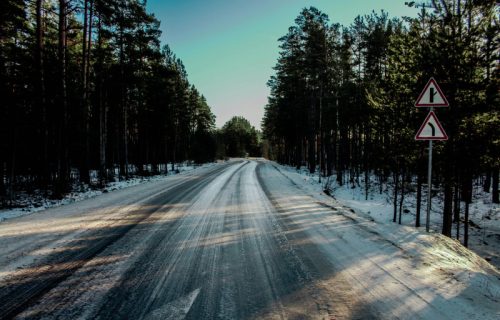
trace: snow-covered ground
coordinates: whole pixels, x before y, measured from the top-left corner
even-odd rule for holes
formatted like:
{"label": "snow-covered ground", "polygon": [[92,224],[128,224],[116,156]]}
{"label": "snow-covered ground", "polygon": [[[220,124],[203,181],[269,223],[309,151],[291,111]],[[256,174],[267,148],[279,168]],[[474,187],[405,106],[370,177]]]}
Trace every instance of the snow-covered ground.
{"label": "snow-covered ground", "polygon": [[[302,184],[307,188],[316,193],[322,193],[327,183],[332,197],[347,207],[352,208],[356,214],[366,215],[372,218],[378,223],[387,226],[390,233],[399,228],[393,221],[393,193],[392,186],[383,185],[381,194],[379,186],[372,175],[367,201],[364,186],[364,177],[360,177],[360,186],[345,183],[342,187],[338,185],[334,176],[324,179],[319,183],[318,174],[313,175],[305,168],[298,170],[288,166],[280,166],[283,172],[301,179]],[[473,201],[469,208],[469,248],[496,267],[500,269],[500,205],[492,203],[490,193],[483,192],[481,186],[474,186]],[[442,227],[443,193],[438,193],[432,200],[432,205],[430,221],[430,228],[432,233],[440,233]],[[405,195],[403,206],[402,225],[414,228],[416,212],[416,193],[412,192]],[[421,211],[421,226],[417,231],[425,233],[425,225],[427,202],[427,189],[423,188]],[[460,240],[463,244],[463,212],[465,204],[461,203]],[[454,223],[452,233],[453,237],[457,236],[456,223]]]}
{"label": "snow-covered ground", "polygon": [[[139,319],[178,318],[210,319],[214,318],[245,319],[437,319],[469,320],[500,319],[500,272],[488,262],[456,241],[434,232],[429,234],[413,227],[409,217],[402,226],[391,223],[392,211],[375,218],[370,206],[351,209],[347,204],[323,193],[317,179],[265,160],[249,160],[196,170],[161,181],[149,182],[62,207],[53,208],[39,214],[7,220],[0,224],[0,290],[0,310],[23,299],[34,289],[41,288],[36,303],[30,302],[19,318],[130,318]],[[55,287],[39,285],[46,277]],[[362,194],[357,201],[366,205]],[[102,250],[92,255],[96,247]],[[65,271],[64,278],[57,274]]]}
{"label": "snow-covered ground", "polygon": [[[367,213],[371,206],[358,199],[361,208],[353,209],[339,199],[334,199],[322,192],[322,186],[317,182],[318,176],[311,177],[297,172],[292,168],[274,165],[280,172],[291,180],[293,185],[302,190],[301,197],[287,188],[285,183],[281,183],[280,191],[276,196],[282,199],[281,212],[308,234],[307,240],[301,237],[299,243],[306,244],[315,243],[322,249],[321,255],[314,258],[329,260],[336,270],[335,278],[321,280],[322,287],[333,291],[331,297],[337,297],[339,285],[344,281],[351,294],[347,299],[348,303],[360,304],[362,310],[376,310],[377,319],[500,319],[500,272],[488,262],[456,241],[435,232],[429,234],[409,226],[393,224],[387,217],[375,220],[372,214]],[[365,319],[364,313],[355,314],[347,318]],[[268,182],[273,179],[270,170]],[[312,247],[308,246],[308,251],[312,251]],[[352,201],[349,205],[358,204]]]}
{"label": "snow-covered ground", "polygon": [[[87,185],[74,185],[72,192],[65,195],[63,199],[57,200],[46,197],[42,191],[36,190],[32,193],[20,192],[16,194],[15,207],[10,209],[6,209],[0,210],[0,222],[9,219],[27,215],[45,210],[49,208],[61,206],[91,198],[93,198],[102,194],[148,182],[159,181],[163,180],[168,176],[176,174],[182,174],[193,170],[200,167],[206,168],[215,164],[210,163],[199,166],[188,163],[175,164],[175,171],[169,170],[167,175],[163,174],[150,176],[137,176],[126,180],[118,181],[117,177],[115,182],[109,182],[104,189],[100,189],[92,188]],[[170,170],[171,164],[168,165]],[[149,168],[145,167],[146,171]]]}

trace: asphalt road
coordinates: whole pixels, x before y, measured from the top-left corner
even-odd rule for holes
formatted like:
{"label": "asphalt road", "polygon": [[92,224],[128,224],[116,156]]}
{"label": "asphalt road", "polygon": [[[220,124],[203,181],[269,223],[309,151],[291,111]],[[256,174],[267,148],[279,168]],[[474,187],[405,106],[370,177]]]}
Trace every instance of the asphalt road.
{"label": "asphalt road", "polygon": [[[259,319],[363,319],[394,318],[390,310],[397,310],[398,314],[419,310],[422,319],[432,315],[445,319],[446,315],[397,279],[390,279],[407,297],[403,300],[395,298],[386,303],[371,303],[359,292],[371,290],[345,272],[356,268],[347,264],[355,258],[361,263],[367,263],[360,257],[370,254],[359,248],[349,247],[346,230],[351,229],[349,236],[369,238],[388,250],[398,249],[357,222],[341,214],[341,209],[329,206],[303,194],[300,188],[282,174],[270,161],[238,160],[199,170],[195,173],[110,193],[98,201],[92,199],[60,209],[46,216],[29,217],[1,224],[0,236],[5,246],[0,263],[0,319]],[[378,289],[369,294],[381,300],[387,292]],[[318,216],[338,219],[328,224],[318,222]],[[374,274],[383,269],[373,262]]]}

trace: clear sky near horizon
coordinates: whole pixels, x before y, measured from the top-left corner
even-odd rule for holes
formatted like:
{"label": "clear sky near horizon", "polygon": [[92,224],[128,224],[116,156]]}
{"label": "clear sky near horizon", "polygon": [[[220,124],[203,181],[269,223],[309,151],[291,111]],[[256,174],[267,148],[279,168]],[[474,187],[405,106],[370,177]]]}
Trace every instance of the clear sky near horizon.
{"label": "clear sky near horizon", "polygon": [[418,10],[404,6],[404,0],[224,0],[147,0],[148,11],[154,14],[161,21],[162,45],[168,44],[176,55],[182,60],[186,68],[189,79],[206,98],[217,118],[216,127],[220,127],[234,115],[242,116],[249,120],[253,126],[260,129],[260,124],[269,93],[267,82],[274,72],[273,68],[279,55],[278,39],[285,34],[303,8],[313,6],[327,14],[332,22],[346,26],[350,25],[356,16],[368,14],[374,10],[379,13],[382,9],[389,13],[390,17],[416,16]]}

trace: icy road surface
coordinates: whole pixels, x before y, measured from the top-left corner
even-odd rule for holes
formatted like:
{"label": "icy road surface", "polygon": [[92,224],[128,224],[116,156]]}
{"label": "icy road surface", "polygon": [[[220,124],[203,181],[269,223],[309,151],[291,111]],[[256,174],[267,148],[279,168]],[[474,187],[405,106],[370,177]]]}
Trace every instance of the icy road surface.
{"label": "icy road surface", "polygon": [[369,219],[354,215],[346,208],[323,195],[313,194],[270,161],[239,160],[196,170],[190,173],[113,192],[91,199],[0,223],[0,319],[355,319],[500,319],[500,275],[495,268],[451,240],[435,235],[404,233],[387,234]]}

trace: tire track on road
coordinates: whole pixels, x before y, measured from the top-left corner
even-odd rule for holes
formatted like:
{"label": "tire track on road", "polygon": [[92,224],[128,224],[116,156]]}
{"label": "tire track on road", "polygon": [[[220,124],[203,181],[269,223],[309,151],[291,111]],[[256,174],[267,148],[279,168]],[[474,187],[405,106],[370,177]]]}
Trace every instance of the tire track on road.
{"label": "tire track on road", "polygon": [[[352,291],[352,287],[348,280],[338,274],[331,264],[324,256],[320,249],[304,230],[304,226],[298,224],[286,215],[292,213],[296,210],[289,207],[294,201],[283,203],[276,194],[276,190],[271,190],[266,181],[264,171],[266,165],[278,172],[297,189],[301,190],[299,186],[292,180],[285,175],[274,165],[263,162],[260,162],[257,170],[257,176],[263,191],[278,214],[276,218],[277,224],[277,233],[293,261],[296,261],[297,268],[302,271],[304,285],[307,289],[309,295],[315,303],[319,313],[333,319],[349,319],[355,314],[357,319],[378,319],[379,316],[375,310],[353,310],[353,305],[356,298]],[[322,280],[326,277],[335,277],[335,288],[327,287],[321,284]],[[318,205],[317,201],[311,197],[311,206]],[[311,244],[303,248],[300,244],[306,242]]]}
{"label": "tire track on road", "polygon": [[87,238],[92,240],[82,240],[85,250],[75,250],[59,254],[38,267],[36,276],[30,278],[20,277],[14,277],[5,284],[0,285],[0,299],[1,303],[0,314],[0,319],[11,319],[28,307],[47,292],[72,275],[85,264],[108,247],[123,237],[133,228],[168,203],[174,202],[186,194],[199,187],[200,182],[207,184],[230,166],[226,164],[216,168],[205,175],[185,181],[166,191],[174,197],[163,198],[164,192],[149,197],[146,201],[152,204],[151,208],[146,206],[150,204],[145,202],[146,208],[141,211],[135,210],[132,217],[125,216],[131,221],[124,225],[110,225],[97,231],[91,231],[81,238]]}
{"label": "tire track on road", "polygon": [[[198,217],[190,217],[190,209],[196,202],[192,203],[207,187],[219,177],[219,175],[213,179],[208,179],[194,186],[192,191],[180,195],[174,203],[186,203],[186,207],[179,209],[185,212],[175,223],[165,227],[164,232],[156,234],[148,246],[148,250],[137,259],[135,264],[130,267],[123,277],[119,285],[113,288],[108,294],[95,317],[101,319],[121,319],[125,317],[140,319],[146,317],[168,301],[177,299],[184,292],[189,292],[198,289],[198,284],[204,282],[200,279],[208,275],[191,275],[194,277],[186,278],[189,270],[198,269],[200,264],[206,262],[203,258],[205,254],[203,247],[183,248],[186,244],[207,237],[214,222],[208,213]],[[214,198],[202,204],[208,207],[212,202],[216,202],[233,178],[248,162],[238,162],[238,166],[223,182]],[[195,223],[187,233],[183,233],[189,223]],[[181,273],[176,279],[171,273],[177,271]],[[177,270],[185,268],[186,273]],[[180,247],[173,247],[176,243]]]}

